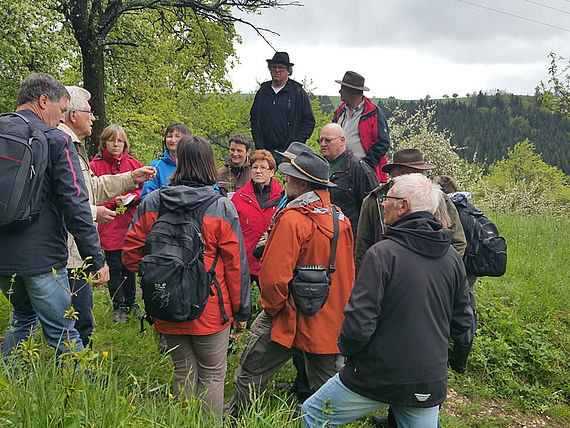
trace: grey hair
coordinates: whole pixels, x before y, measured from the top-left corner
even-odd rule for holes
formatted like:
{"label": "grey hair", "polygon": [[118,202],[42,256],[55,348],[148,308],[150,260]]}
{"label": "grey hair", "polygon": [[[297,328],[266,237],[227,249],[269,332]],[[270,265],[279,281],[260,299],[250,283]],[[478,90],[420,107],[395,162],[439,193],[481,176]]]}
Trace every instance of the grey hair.
{"label": "grey hair", "polygon": [[18,91],[17,100],[17,105],[20,106],[29,102],[35,102],[44,94],[48,96],[49,100],[53,103],[58,103],[62,97],[70,98],[70,95],[65,86],[52,76],[46,73],[32,73],[23,80]]}
{"label": "grey hair", "polygon": [[432,182],[426,177],[419,173],[412,173],[393,178],[394,184],[392,188],[392,195],[398,197],[407,199],[409,201],[410,213],[420,211],[427,211],[434,214],[439,204],[441,191],[440,186]]}
{"label": "grey hair", "polygon": [[85,104],[90,100],[91,96],[90,92],[85,89],[78,86],[65,86],[70,95],[67,112],[66,110],[65,115],[65,120],[69,119],[69,115],[72,110],[80,110],[84,109]]}

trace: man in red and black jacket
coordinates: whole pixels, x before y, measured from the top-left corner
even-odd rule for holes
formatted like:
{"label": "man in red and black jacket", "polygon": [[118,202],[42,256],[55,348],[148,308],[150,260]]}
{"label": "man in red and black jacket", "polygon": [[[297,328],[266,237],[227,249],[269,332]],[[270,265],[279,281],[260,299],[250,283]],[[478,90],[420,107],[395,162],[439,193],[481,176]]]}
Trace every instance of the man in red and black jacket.
{"label": "man in red and black jacket", "polygon": [[390,146],[389,132],[386,118],[382,110],[363,95],[363,91],[369,91],[368,87],[364,86],[364,77],[354,71],[347,71],[342,80],[334,80],[341,85],[340,94],[342,102],[335,113],[332,121],[343,127],[346,139],[346,147],[352,151],[356,157],[363,160],[374,169],[380,182],[387,182],[387,174],[381,171],[382,166],[387,163],[386,154]]}

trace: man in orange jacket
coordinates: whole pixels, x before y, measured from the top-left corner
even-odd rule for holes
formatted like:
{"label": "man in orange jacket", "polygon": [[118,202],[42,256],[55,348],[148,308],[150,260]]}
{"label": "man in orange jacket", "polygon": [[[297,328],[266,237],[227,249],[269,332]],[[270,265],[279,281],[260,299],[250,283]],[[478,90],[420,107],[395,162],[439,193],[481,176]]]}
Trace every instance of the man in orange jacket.
{"label": "man in orange jacket", "polygon": [[226,410],[236,417],[250,402],[250,389],[257,395],[265,388],[270,377],[282,367],[291,356],[293,347],[304,352],[309,383],[312,390],[316,390],[337,372],[336,360],[339,352],[337,341],[343,319],[343,310],[350,296],[354,279],[353,242],[350,221],[339,211],[338,243],[334,263],[336,269],[333,274],[328,297],[322,308],[314,315],[310,317],[301,314],[291,295],[289,286],[296,266],[329,266],[333,233],[333,217],[328,187],[335,187],[329,180],[329,165],[325,158],[315,153],[302,153],[289,163],[282,163],[278,168],[284,175],[287,198],[290,202],[278,215],[261,260],[260,281],[262,311],[253,324],[239,365],[234,376],[234,392]]}

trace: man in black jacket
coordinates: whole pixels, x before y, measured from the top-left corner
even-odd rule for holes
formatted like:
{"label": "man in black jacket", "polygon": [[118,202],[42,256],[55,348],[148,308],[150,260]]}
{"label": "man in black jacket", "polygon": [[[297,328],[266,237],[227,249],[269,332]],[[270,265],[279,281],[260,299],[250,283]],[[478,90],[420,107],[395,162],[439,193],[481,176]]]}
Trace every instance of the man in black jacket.
{"label": "man in black jacket", "polygon": [[[9,356],[21,340],[26,340],[40,320],[46,340],[61,353],[67,351],[66,341],[78,351],[84,348],[74,324],[74,319],[66,314],[73,303],[73,296],[70,291],[66,267],[68,258],[67,243],[67,229],[74,236],[81,256],[84,260],[89,259],[87,271],[95,273],[95,283],[105,283],[109,278],[109,271],[101,252],[97,231],[94,225],[87,192],[76,149],[71,138],[55,127],[61,122],[68,107],[69,93],[63,85],[50,75],[43,73],[36,73],[25,78],[19,89],[17,112],[28,120],[40,140],[33,144],[44,144],[47,149],[47,166],[43,182],[42,195],[43,204],[37,219],[27,227],[0,231],[0,288],[13,307],[12,315],[5,338],[3,352],[5,356]],[[27,128],[23,120],[16,116],[2,117],[0,128],[3,133],[13,134]]]}
{"label": "man in black jacket", "polygon": [[271,76],[271,81],[264,82],[256,94],[250,111],[251,129],[256,148],[269,150],[279,165],[281,161],[281,156],[277,151],[283,152],[291,142],[295,141],[305,143],[312,133],[315,125],[315,120],[308,96],[301,84],[291,79],[293,63],[289,62],[289,56],[287,52],[276,52],[273,57],[267,61]]}
{"label": "man in black jacket", "polygon": [[354,237],[356,237],[358,222],[362,201],[369,192],[378,186],[378,180],[372,168],[363,160],[356,157],[351,151],[346,149],[345,135],[341,126],[334,122],[323,127],[319,141],[322,154],[330,163],[329,180],[338,186],[329,190],[332,203],[340,207],[345,215],[349,217]]}
{"label": "man in black jacket", "polygon": [[342,354],[347,357],[346,365],[303,404],[304,426],[313,427],[329,423],[334,426],[346,423],[374,410],[391,405],[398,427],[436,427],[438,422],[438,407],[446,399],[448,350],[450,338],[458,341],[473,322],[473,315],[470,305],[465,270],[460,256],[450,244],[452,232],[444,228],[433,215],[438,204],[439,188],[419,173],[396,177],[393,186],[384,198],[384,222],[388,226],[384,239],[373,246],[366,253],[349,301],[344,311],[345,316],[338,342]]}

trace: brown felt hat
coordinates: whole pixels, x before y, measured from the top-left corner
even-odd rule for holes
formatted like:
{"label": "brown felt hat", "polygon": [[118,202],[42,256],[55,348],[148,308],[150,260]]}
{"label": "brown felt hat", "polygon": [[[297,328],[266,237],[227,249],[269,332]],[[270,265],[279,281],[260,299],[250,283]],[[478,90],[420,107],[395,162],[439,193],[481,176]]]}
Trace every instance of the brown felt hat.
{"label": "brown felt hat", "polygon": [[408,167],[420,170],[427,170],[434,169],[436,166],[424,162],[423,157],[421,153],[418,149],[413,148],[411,149],[405,149],[399,150],[394,153],[392,163],[387,164],[382,167],[382,172],[390,173],[392,169],[399,166]]}
{"label": "brown felt hat", "polygon": [[353,89],[365,91],[369,91],[368,87],[364,86],[364,81],[365,81],[364,77],[357,73],[353,71],[347,71],[344,76],[342,80],[335,80],[335,82]]}

